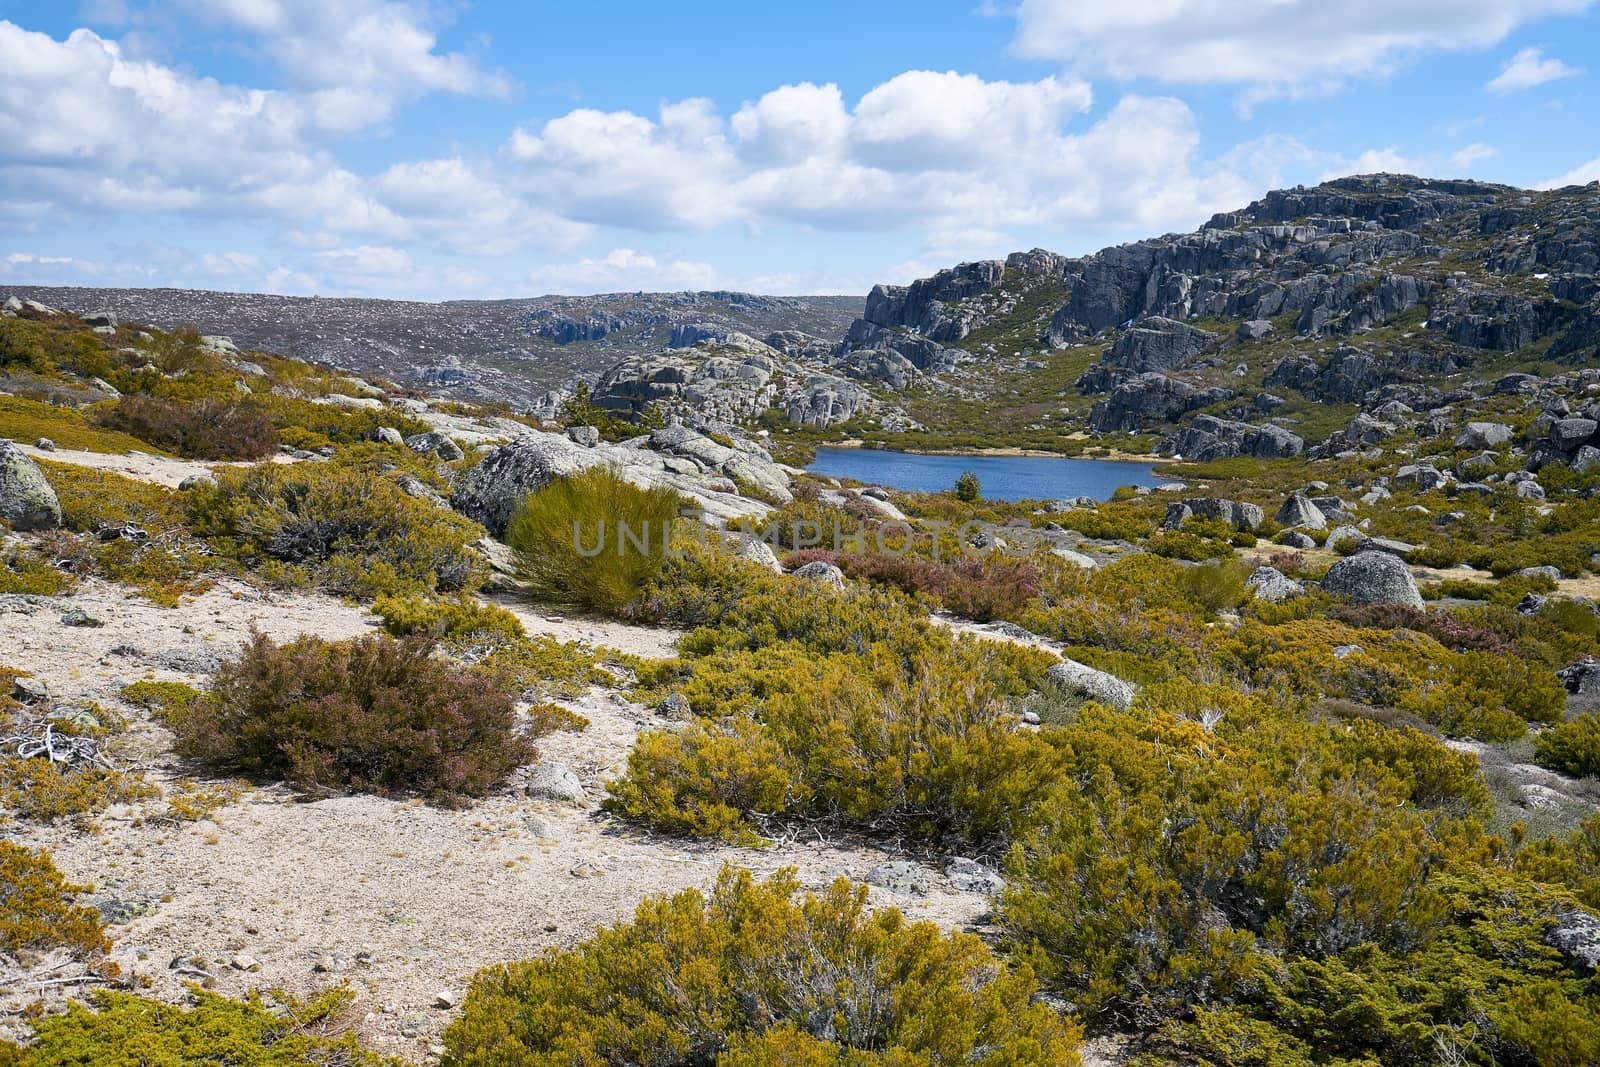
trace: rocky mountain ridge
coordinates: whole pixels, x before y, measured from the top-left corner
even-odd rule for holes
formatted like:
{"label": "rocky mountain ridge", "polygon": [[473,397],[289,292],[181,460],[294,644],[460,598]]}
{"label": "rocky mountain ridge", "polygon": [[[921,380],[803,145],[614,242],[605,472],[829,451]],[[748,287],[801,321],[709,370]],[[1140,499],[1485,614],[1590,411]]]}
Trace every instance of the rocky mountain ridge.
{"label": "rocky mountain ridge", "polygon": [[203,334],[228,335],[241,349],[273,352],[462,399],[505,403],[522,410],[536,410],[548,393],[581,378],[590,378],[622,359],[668,346],[686,325],[763,335],[793,329],[831,338],[841,336],[861,302],[851,297],[779,297],[724,291],[548,296],[505,300],[432,302],[349,298],[304,297],[175,289],[80,288],[18,285],[7,288],[5,294],[85,314],[102,313],[167,330],[191,326]]}

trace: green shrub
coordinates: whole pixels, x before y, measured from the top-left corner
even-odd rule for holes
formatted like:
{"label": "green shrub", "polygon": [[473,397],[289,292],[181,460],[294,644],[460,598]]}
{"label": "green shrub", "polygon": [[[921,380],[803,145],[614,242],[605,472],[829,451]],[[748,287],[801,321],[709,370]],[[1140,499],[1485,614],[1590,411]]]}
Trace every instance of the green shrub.
{"label": "green shrub", "polygon": [[218,1067],[234,1064],[251,1067],[402,1067],[401,1063],[364,1049],[348,1028],[347,1013],[354,994],[339,988],[299,1001],[279,991],[272,995],[277,1011],[257,992],[240,1001],[200,989],[193,989],[194,1007],[180,1007],[122,991],[94,990],[93,1007],[71,1001],[65,1014],[48,1016],[33,1023],[36,1039],[21,1062],[28,1067],[77,1067],[88,1064],[149,1067]]}
{"label": "green shrub", "polygon": [[189,401],[177,401],[145,396],[124,396],[97,414],[100,425],[188,458],[215,460],[254,460],[276,453],[279,442],[269,418],[255,403],[232,396],[217,398],[205,397]]}
{"label": "green shrub", "polygon": [[1600,715],[1588,714],[1562,723],[1540,733],[1535,740],[1535,762],[1545,768],[1575,777],[1600,776]]}
{"label": "green shrub", "polygon": [[374,602],[372,611],[382,619],[384,628],[391,636],[432,635],[447,638],[485,638],[493,640],[508,640],[525,637],[524,628],[515,614],[497,605],[484,603],[465,595],[452,598],[433,598],[385,594]]}
{"label": "green shrub", "polygon": [[481,581],[484,566],[470,546],[483,534],[479,526],[431,503],[408,496],[393,483],[351,464],[331,463],[266,464],[219,471],[216,486],[189,490],[183,498],[193,530],[230,556],[256,566],[259,573],[287,585],[313,584],[337,593],[365,598],[385,593],[472,589]]}
{"label": "green shrub", "polygon": [[955,482],[954,493],[958,500],[969,503],[979,501],[981,494],[980,484],[977,474],[969,470],[961,473]]}
{"label": "green shrub", "polygon": [[1026,968],[1006,968],[973,934],[943,934],[930,923],[908,923],[895,908],[868,912],[866,890],[840,879],[823,893],[796,899],[799,884],[788,870],[761,884],[746,872],[724,872],[708,898],[695,889],[640,905],[633,922],[604,930],[570,951],[488,969],[477,975],[459,1018],[445,1033],[448,1061],[461,1067],[553,1067],[575,1064],[648,1064],[654,1067],[779,1067],[962,1064],[984,1067],[1075,1066],[1080,1031],[1045,1005],[1030,1002],[1035,980]]}
{"label": "green shrub", "polygon": [[557,480],[525,497],[508,523],[506,541],[517,553],[519,574],[535,598],[613,614],[640,596],[646,585],[659,574],[667,555],[671,527],[684,501],[670,489],[639,489],[611,468],[597,467]]}
{"label": "green shrub", "polygon": [[416,793],[441,802],[484,794],[515,768],[537,755],[531,740],[516,731],[515,699],[487,672],[461,670],[433,657],[433,644],[423,639],[396,640],[375,634],[338,644],[307,636],[280,647],[257,631],[243,646],[241,657],[225,664],[214,677],[207,698],[170,713],[178,752],[222,771],[260,778],[282,778],[311,791],[351,790],[392,795]]}
{"label": "green shrub", "polygon": [[163,450],[128,434],[113,432],[92,424],[83,412],[17,396],[0,396],[0,436],[30,444],[41,437],[49,437],[59,448],[121,454],[136,450],[159,453]]}
{"label": "green shrub", "polygon": [[110,951],[110,943],[103,931],[99,914],[94,908],[75,904],[74,897],[88,888],[69,884],[46,854],[0,838],[0,951],[24,961],[58,948],[69,949],[77,959],[91,959]]}

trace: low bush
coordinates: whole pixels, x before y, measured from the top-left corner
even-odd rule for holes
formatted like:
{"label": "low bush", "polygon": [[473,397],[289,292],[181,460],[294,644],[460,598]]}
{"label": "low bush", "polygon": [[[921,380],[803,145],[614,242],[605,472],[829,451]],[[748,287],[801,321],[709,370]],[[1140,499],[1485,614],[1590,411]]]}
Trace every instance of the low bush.
{"label": "low bush", "polygon": [[501,641],[522,638],[525,634],[522,624],[515,614],[497,605],[484,603],[464,595],[452,598],[434,598],[385,594],[375,601],[371,611],[383,620],[384,629],[393,636],[429,635],[455,639],[477,638]]}
{"label": "low bush", "polygon": [[219,471],[216,486],[190,490],[183,498],[193,530],[225,555],[254,566],[258,573],[282,585],[317,585],[336,593],[364,598],[390,593],[468,590],[479,584],[485,567],[470,546],[483,535],[481,527],[436,505],[407,495],[392,481],[376,477],[358,465],[331,463],[269,464]]}
{"label": "low bush", "polygon": [[90,420],[83,412],[17,396],[0,395],[0,436],[30,444],[42,437],[50,438],[59,448],[121,454],[134,450],[160,453],[164,450],[130,435],[105,429]]}
{"label": "low bush", "polygon": [[214,677],[207,698],[173,710],[169,721],[177,737],[176,751],[216,769],[255,778],[284,779],[306,790],[415,794],[445,802],[481,795],[537,754],[530,739],[516,732],[515,700],[489,672],[458,669],[434,657],[431,641],[373,635],[338,644],[307,636],[280,647],[258,631],[243,646],[240,657],[225,664]]}
{"label": "low bush", "polygon": [[596,467],[556,481],[528,495],[517,508],[508,525],[506,541],[517,552],[519,573],[534,597],[587,610],[616,613],[640,596],[648,583],[659,574],[666,559],[671,528],[684,502],[674,491],[658,488],[642,489],[625,480],[615,469]]}
{"label": "low bush", "polygon": [[80,1065],[136,1065],[140,1067],[188,1067],[238,1065],[253,1067],[303,1067],[309,1063],[329,1067],[402,1067],[401,1061],[386,1058],[363,1048],[349,1028],[347,1015],[354,995],[345,989],[331,990],[301,1001],[276,991],[270,1003],[255,991],[238,1000],[196,988],[193,1007],[176,1006],[126,992],[99,989],[92,993],[92,1006],[70,1001],[66,1012],[34,1021],[35,1042],[23,1052],[22,1067],[76,1067]]}
{"label": "low bush", "polygon": [[1591,714],[1580,716],[1541,732],[1535,740],[1535,762],[1545,768],[1575,777],[1600,776],[1600,715]]}
{"label": "low bush", "polygon": [[110,943],[103,930],[99,914],[94,908],[76,904],[75,896],[89,888],[68,883],[46,853],[0,838],[0,952],[25,961],[39,954],[63,947],[81,961],[100,956],[110,951]]}
{"label": "low bush", "polygon": [[277,451],[279,440],[268,416],[252,401],[229,397],[179,401],[146,396],[125,396],[98,413],[98,420],[105,428],[123,433],[188,458],[212,460],[251,460],[265,457]]}
{"label": "low bush", "polygon": [[603,930],[575,949],[481,971],[444,1039],[448,1061],[461,1067],[565,1067],[572,1064],[648,1064],[652,1067],[793,1067],[966,1064],[976,1067],[1076,1066],[1079,1029],[1031,997],[1037,986],[1027,967],[1007,968],[973,934],[943,934],[930,923],[909,923],[896,908],[868,911],[866,890],[841,879],[820,894],[797,898],[799,883],[788,870],[761,884],[746,872],[724,872],[708,897],[696,890],[644,902],[631,922]]}

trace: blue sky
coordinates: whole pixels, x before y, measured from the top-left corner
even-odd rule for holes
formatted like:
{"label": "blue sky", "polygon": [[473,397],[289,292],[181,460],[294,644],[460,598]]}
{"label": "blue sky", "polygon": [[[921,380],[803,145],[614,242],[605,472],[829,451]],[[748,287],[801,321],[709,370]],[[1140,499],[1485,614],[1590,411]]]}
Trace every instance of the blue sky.
{"label": "blue sky", "polygon": [[1382,169],[1540,187],[1600,179],[1600,23],[1594,0],[1054,0],[858,3],[574,3],[444,0],[90,0],[81,4],[0,1],[0,290],[8,283],[156,286],[438,299],[646,289],[716,288],[861,294],[875,281],[905,281],[959,261],[1037,246],[1073,254],[1197,224],[1275,187]]}

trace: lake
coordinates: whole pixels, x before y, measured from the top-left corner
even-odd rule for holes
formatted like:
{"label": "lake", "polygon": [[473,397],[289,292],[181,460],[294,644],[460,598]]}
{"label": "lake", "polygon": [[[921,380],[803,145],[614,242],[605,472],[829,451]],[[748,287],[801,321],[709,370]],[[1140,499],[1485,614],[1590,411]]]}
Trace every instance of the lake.
{"label": "lake", "polygon": [[808,471],[838,478],[847,478],[896,489],[933,492],[951,490],[962,471],[972,470],[979,478],[983,498],[996,500],[1055,499],[1088,496],[1104,501],[1121,485],[1159,485],[1150,464],[1047,456],[991,456],[927,455],[872,449],[819,447]]}

